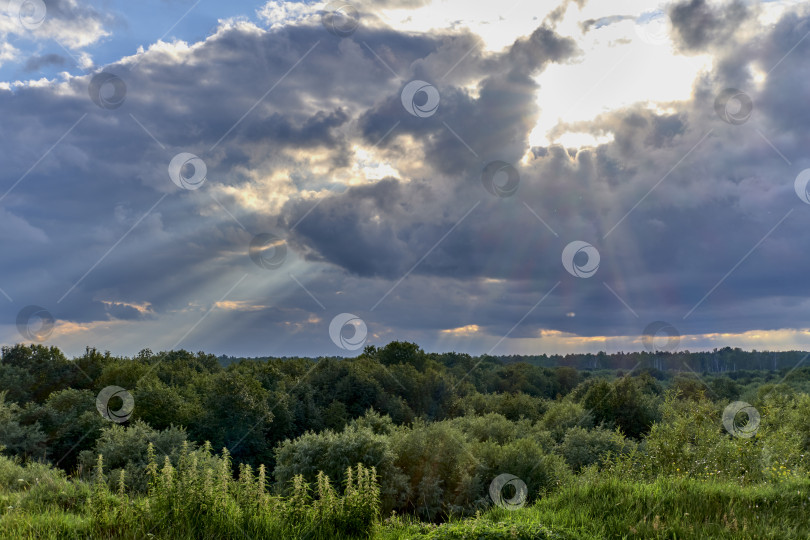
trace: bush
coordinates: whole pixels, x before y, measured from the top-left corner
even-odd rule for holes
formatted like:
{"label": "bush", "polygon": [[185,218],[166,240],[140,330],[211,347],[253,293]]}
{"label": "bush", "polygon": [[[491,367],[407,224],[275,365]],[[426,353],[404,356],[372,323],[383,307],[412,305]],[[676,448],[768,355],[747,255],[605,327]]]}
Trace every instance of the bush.
{"label": "bush", "polygon": [[544,415],[540,423],[541,427],[550,432],[556,441],[561,442],[565,434],[569,428],[577,426],[587,428],[593,426],[593,414],[578,403],[566,399],[552,403]]}
{"label": "bush", "polygon": [[518,477],[526,484],[528,491],[528,503],[536,500],[545,494],[554,491],[570,479],[571,471],[561,456],[547,453],[541,442],[530,438],[522,438],[503,445],[491,443],[483,443],[475,446],[473,451],[480,460],[476,477],[483,489],[479,496],[484,500],[487,507],[491,505],[488,489],[493,479],[504,472]]}
{"label": "bush", "polygon": [[145,422],[135,421],[132,425],[126,426],[112,424],[104,428],[93,449],[82,451],[79,457],[79,465],[83,478],[89,478],[95,466],[99,454],[103,456],[105,467],[109,472],[109,486],[114,489],[118,484],[120,472],[124,470],[128,488],[137,493],[145,493],[147,489],[146,467],[148,463],[147,448],[151,443],[160,454],[169,456],[173,464],[177,464],[178,454],[183,443],[188,439],[184,429],[173,427],[160,431],[153,429]]}
{"label": "bush", "polygon": [[578,472],[586,466],[593,465],[601,466],[609,455],[628,454],[635,444],[628,440],[618,431],[614,432],[601,428],[597,428],[589,431],[579,427],[573,427],[568,430],[559,449],[560,453],[574,472]]}
{"label": "bush", "polygon": [[404,481],[396,501],[396,510],[415,514],[426,521],[436,521],[452,513],[471,506],[481,493],[481,487],[475,476],[477,461],[471,450],[467,437],[461,430],[447,422],[426,423],[419,420],[410,428],[394,432],[392,439],[392,447],[396,453],[395,464],[403,476]]}
{"label": "bush", "polygon": [[548,407],[548,400],[540,397],[535,397],[521,392],[513,393],[501,393],[481,394],[477,392],[473,392],[453,401],[452,412],[453,416],[470,415],[484,415],[490,413],[497,413],[513,421],[523,418],[533,421],[539,420]]}
{"label": "bush", "polygon": [[367,414],[365,419],[358,420],[340,432],[328,430],[318,433],[307,433],[293,440],[287,440],[276,447],[276,464],[274,472],[277,489],[282,492],[288,492],[293,479],[299,475],[308,483],[317,483],[318,473],[322,472],[331,478],[342,478],[347,468],[359,463],[369,468],[374,466],[382,479],[381,489],[383,504],[386,513],[399,506],[405,482],[401,472],[394,466],[395,454],[392,448],[392,441],[390,435],[374,432],[388,430],[387,422],[376,416]]}
{"label": "bush", "polygon": [[25,457],[44,454],[46,437],[38,424],[28,425],[21,425],[20,421],[21,407],[16,403],[6,401],[6,391],[1,391],[0,396],[0,445],[5,450],[15,455]]}
{"label": "bush", "polygon": [[518,423],[510,420],[499,414],[495,413],[490,413],[482,416],[466,416],[451,420],[450,424],[459,429],[473,440],[484,442],[491,441],[502,444],[520,437],[531,428],[531,424],[527,422]]}
{"label": "bush", "polygon": [[637,377],[624,377],[612,382],[601,380],[592,385],[584,396],[582,405],[588,410],[592,411],[595,422],[611,428],[619,427],[626,436],[638,439],[647,433],[654,422],[661,418],[658,395],[661,391],[660,385],[649,375],[645,374]]}
{"label": "bush", "polygon": [[0,455],[0,489],[7,492],[11,492],[26,491],[41,482],[45,482],[55,484],[65,480],[65,474],[61,470],[52,468],[50,465],[33,462],[23,466],[20,462],[18,458],[12,458]]}
{"label": "bush", "polygon": [[762,421],[756,435],[751,438],[732,437],[722,426],[723,405],[717,405],[709,401],[680,401],[670,394],[662,407],[663,421],[653,426],[643,446],[644,452],[633,452],[615,462],[617,473],[637,478],[651,479],[660,475],[731,480],[744,484],[769,480],[783,480],[805,474],[804,457],[802,453],[802,434],[795,432],[789,414],[781,412],[793,401],[761,411]]}

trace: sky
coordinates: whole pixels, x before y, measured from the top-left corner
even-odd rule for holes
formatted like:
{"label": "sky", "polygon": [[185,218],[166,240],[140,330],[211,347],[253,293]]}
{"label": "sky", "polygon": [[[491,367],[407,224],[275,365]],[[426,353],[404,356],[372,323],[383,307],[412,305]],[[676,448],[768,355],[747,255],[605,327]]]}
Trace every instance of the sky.
{"label": "sky", "polygon": [[0,345],[37,342],[80,355],[88,345],[117,354],[180,349],[238,356],[357,355],[365,346],[412,340],[428,351],[523,354],[645,350],[706,350],[727,346],[761,350],[810,349],[810,128],[810,4],[792,1],[535,1],[393,0],[326,3],[187,0],[55,0],[0,0],[0,247]]}

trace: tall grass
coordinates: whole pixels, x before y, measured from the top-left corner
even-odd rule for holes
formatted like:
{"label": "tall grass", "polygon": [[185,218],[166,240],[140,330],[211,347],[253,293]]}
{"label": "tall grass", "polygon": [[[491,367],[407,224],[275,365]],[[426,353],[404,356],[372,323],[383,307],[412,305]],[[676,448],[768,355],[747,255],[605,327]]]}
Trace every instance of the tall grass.
{"label": "tall grass", "polygon": [[[148,495],[131,497],[127,491],[125,474],[117,474],[117,487],[111,490],[102,459],[99,455],[91,483],[69,480],[61,473],[42,466],[25,467],[0,456],[1,497],[4,507],[0,514],[0,537],[7,538],[105,538],[113,539],[147,538],[305,538],[314,540],[340,538],[367,538],[373,535],[379,521],[379,488],[375,469],[359,465],[347,468],[342,489],[333,486],[328,476],[320,474],[314,490],[299,475],[293,479],[290,496],[284,497],[268,494],[266,468],[262,465],[255,471],[248,465],[240,465],[238,477],[233,479],[229,452],[224,448],[216,460],[216,467],[206,466],[212,456],[209,445],[193,452],[184,444],[176,467],[166,457],[160,465],[150,444],[148,465],[149,489]],[[32,470],[41,476],[31,479]]]}
{"label": "tall grass", "polygon": [[810,537],[810,479],[791,479],[779,484],[741,485],[737,482],[680,478],[660,478],[649,483],[603,474],[585,474],[554,493],[540,499],[532,506],[513,511],[496,508],[470,519],[458,520],[439,526],[430,526],[399,517],[386,520],[377,538],[384,540],[426,539],[435,540],[519,539],[526,540],[555,539],[601,540],[606,539],[733,539],[746,540],[755,539],[804,540]]}
{"label": "tall grass", "polygon": [[531,519],[555,527],[561,527],[584,538],[756,538],[803,539],[810,538],[810,479],[791,479],[778,484],[741,485],[734,481],[725,481],[662,477],[650,482],[641,482],[605,474],[591,474],[579,478],[571,485],[544,499],[527,511]]}
{"label": "tall grass", "polygon": [[438,526],[396,516],[379,521],[379,488],[374,469],[361,466],[349,468],[341,485],[336,485],[322,472],[314,484],[308,484],[301,476],[295,477],[286,496],[269,494],[266,468],[241,465],[234,479],[227,450],[214,457],[206,447],[195,452],[184,448],[175,467],[166,459],[161,463],[150,448],[148,495],[129,495],[126,476],[117,475],[111,488],[102,458],[97,461],[91,482],[71,480],[60,471],[39,464],[24,465],[0,456],[0,538],[188,539],[195,538],[333,539],[352,538],[460,540],[499,539],[550,540],[620,538],[748,539],[753,538],[810,539],[810,479],[802,476],[781,481],[742,485],[739,481],[663,476],[646,482],[590,468],[555,491],[540,498],[534,505],[515,511],[493,509],[475,517]]}

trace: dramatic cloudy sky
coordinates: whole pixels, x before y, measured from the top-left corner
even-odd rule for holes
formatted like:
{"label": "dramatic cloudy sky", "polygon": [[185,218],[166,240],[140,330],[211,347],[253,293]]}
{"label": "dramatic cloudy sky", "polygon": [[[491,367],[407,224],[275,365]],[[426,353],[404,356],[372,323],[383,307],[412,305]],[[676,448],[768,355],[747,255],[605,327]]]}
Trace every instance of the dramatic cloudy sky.
{"label": "dramatic cloudy sky", "polygon": [[178,348],[236,355],[354,355],[360,345],[412,339],[428,350],[495,354],[641,350],[647,325],[661,335],[680,334],[680,349],[699,350],[728,345],[759,349],[810,348],[810,196],[810,49],[810,7],[807,3],[697,0],[657,4],[647,1],[545,1],[393,0],[338,3],[159,0],[132,2],[101,0],[0,0],[0,246],[0,343],[43,341],[75,355],[89,345],[118,354]]}

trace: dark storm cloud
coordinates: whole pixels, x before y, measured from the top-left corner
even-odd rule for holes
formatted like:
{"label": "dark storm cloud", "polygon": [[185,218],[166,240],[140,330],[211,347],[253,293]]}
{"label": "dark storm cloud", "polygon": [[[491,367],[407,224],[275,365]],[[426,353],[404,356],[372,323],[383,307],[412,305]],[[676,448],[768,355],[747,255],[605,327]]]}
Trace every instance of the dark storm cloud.
{"label": "dark storm cloud", "polygon": [[739,31],[742,24],[753,14],[751,9],[739,0],[733,0],[721,6],[711,6],[704,0],[688,0],[690,1],[674,4],[669,10],[669,14],[674,30],[673,37],[676,41],[676,45],[685,51],[693,52],[705,50],[708,46],[725,43]]}
{"label": "dark storm cloud", "polygon": [[27,72],[36,72],[47,66],[64,66],[66,63],[66,59],[60,55],[54,54],[47,54],[42,56],[34,56],[29,58],[26,62],[23,69]]}
{"label": "dark storm cloud", "polygon": [[[364,114],[359,120],[367,142],[374,144],[392,127],[394,117],[400,121],[400,125],[383,147],[394,143],[399,136],[410,135],[420,142],[427,160],[437,172],[446,175],[456,175],[473,167],[478,168],[480,160],[473,152],[483,154],[485,160],[499,159],[509,161],[518,160],[525,150],[528,135],[535,123],[539,112],[534,95],[538,87],[532,77],[541,71],[548,63],[565,61],[578,51],[572,39],[561,37],[548,28],[540,27],[529,36],[516,41],[501,58],[484,63],[488,70],[478,84],[478,98],[473,98],[466,92],[451,85],[443,85],[436,81],[441,95],[441,107],[436,115],[427,120],[404,114],[399,94],[394,94],[378,106]],[[433,81],[430,65],[420,65],[407,80],[418,79]]]}
{"label": "dark storm cloud", "polygon": [[[313,249],[310,257],[330,260],[360,275],[381,275],[393,277],[406,271],[410,254],[424,252],[474,204],[483,193],[476,177],[481,175],[480,158],[476,158],[465,145],[479,149],[487,159],[518,160],[526,147],[528,134],[536,121],[538,110],[534,97],[537,86],[531,77],[548,63],[567,59],[577,51],[572,40],[561,38],[548,28],[540,27],[527,38],[518,40],[496,64],[499,68],[480,82],[478,98],[472,98],[465,92],[449,87],[442,94],[442,106],[437,116],[427,119],[407,116],[396,94],[360,118],[367,143],[378,139],[398,120],[397,130],[383,146],[396,145],[396,140],[408,134],[418,140],[432,169],[454,188],[449,194],[455,198],[442,212],[436,212],[435,192],[428,182],[416,180],[406,186],[394,179],[383,180],[371,187],[353,188],[331,198],[312,212],[296,232],[302,242]],[[465,276],[480,274],[486,263],[482,261],[460,264],[442,248],[425,268]],[[398,223],[416,218],[420,224],[412,230],[400,228]],[[306,209],[293,206],[290,222],[298,221]],[[477,243],[476,239],[459,233],[470,249]],[[463,247],[456,256],[471,257]]]}
{"label": "dark storm cloud", "polygon": [[621,21],[630,19],[631,20],[635,19],[635,17],[627,15],[611,15],[613,16],[602,17],[598,19],[588,19],[579,24],[583,33],[587,33],[592,29],[598,29],[604,26],[607,26]]}
{"label": "dark storm cloud", "polygon": [[[412,216],[413,203],[425,205],[429,198],[423,196],[419,202],[414,199],[420,195],[409,190],[410,201],[403,201],[402,185],[395,179],[388,178],[367,186],[352,187],[342,194],[330,198],[319,206],[298,228],[298,233],[302,239],[301,247],[308,250],[307,256],[311,260],[329,261],[354,273],[364,276],[384,275],[389,277],[401,273],[402,254],[408,247],[408,238],[410,231],[399,231],[397,225]],[[406,238],[397,237],[405,232]],[[302,217],[294,215],[296,221]]]}
{"label": "dark storm cloud", "polygon": [[[0,93],[0,108],[10,112],[0,146],[7,165],[2,184],[7,189],[23,178],[4,200],[4,230],[13,235],[16,250],[5,260],[3,282],[15,295],[48,305],[57,318],[82,322],[127,316],[123,307],[114,313],[101,301],[150,302],[156,313],[183,308],[205,285],[234,265],[251,264],[245,254],[252,235],[274,226],[277,220],[263,209],[245,214],[234,198],[220,194],[222,203],[239,215],[250,232],[243,230],[205,192],[179,192],[168,179],[167,164],[175,153],[188,150],[202,156],[208,167],[209,184],[236,185],[253,180],[244,174],[246,168],[271,171],[277,167],[300,167],[297,156],[284,153],[310,149],[332,159],[334,166],[346,166],[346,131],[358,112],[397,91],[385,69],[365,47],[335,39],[319,27],[304,26],[268,33],[240,24],[225,28],[194,49],[180,52],[186,59],[178,65],[176,57],[156,50],[145,55],[134,68],[131,62],[106,67],[127,83],[125,105],[112,111],[98,108],[87,95],[90,76],[74,78],[59,92],[43,87],[26,87]],[[448,60],[442,48],[459,49],[458,37],[401,35],[389,29],[371,29],[364,34],[365,42],[400,68],[435,54],[434,69],[446,69]],[[290,189],[329,185],[329,180],[305,174],[291,180]],[[61,141],[29,173],[25,173],[55,141]],[[450,79],[464,80],[469,68],[459,68]],[[13,319],[15,306],[3,306],[4,318]],[[144,217],[164,192],[168,196]],[[255,107],[229,134],[237,119]],[[226,133],[221,145],[208,151]],[[75,285],[93,265],[90,275]],[[275,85],[272,95],[259,99]]]}
{"label": "dark storm cloud", "polygon": [[[797,212],[805,210],[792,192],[792,180],[806,162],[807,135],[802,120],[809,110],[794,98],[807,84],[804,44],[786,57],[759,93],[752,92],[759,124],[741,127],[724,124],[713,111],[715,97],[725,86],[747,82],[729,76],[744,72],[748,64],[772,66],[801,40],[807,19],[789,15],[757,43],[766,45],[758,55],[743,56],[732,50],[717,60],[725,68],[697,81],[695,101],[669,104],[677,113],[657,114],[643,107],[634,107],[577,127],[599,134],[613,133],[613,142],[572,156],[558,147],[535,149],[536,158],[520,168],[521,184],[516,199],[484,203],[413,271],[446,279],[494,278],[517,284],[529,280],[537,298],[559,278],[564,283],[545,304],[557,307],[549,317],[540,310],[527,318],[525,334],[540,326],[578,333],[629,333],[639,322],[603,284],[603,280],[621,293],[642,319],[670,319],[683,331],[703,332],[706,328],[737,332],[757,328],[801,327],[808,323],[800,313],[775,299],[810,294],[800,275],[800,253],[810,247],[802,232],[802,214],[794,213],[768,235],[792,207]],[[333,196],[312,213],[324,222],[298,231],[314,247],[329,245],[333,256],[326,258],[359,275],[402,275],[434,244],[471,205],[485,195],[458,140],[454,141],[462,152],[437,152],[433,166],[442,182],[401,184],[386,193],[413,211],[393,213],[390,199],[382,206],[355,204],[353,192]],[[581,238],[596,244],[603,257],[597,279],[576,281],[560,271],[559,255],[567,241]],[[505,301],[505,311],[491,307],[457,325],[490,321],[493,331],[508,330],[508,313],[520,313],[515,302]],[[447,181],[466,188],[430,208],[443,208],[444,218],[415,203],[428,189],[438,197]],[[406,125],[427,150],[440,138],[441,127],[426,123]],[[481,143],[482,130],[457,130],[484,148],[505,147],[497,137]],[[323,225],[331,220],[349,224],[344,242],[337,232],[321,238]],[[765,129],[781,151],[799,161],[789,167],[756,131]],[[517,201],[530,205],[561,234],[557,240]],[[702,298],[736,265],[740,267],[699,304]],[[425,297],[412,289],[414,310]],[[398,310],[409,297],[404,293],[396,296]],[[760,321],[749,310],[769,313]],[[575,319],[563,317],[568,310],[579,314]],[[412,234],[417,229],[428,233],[420,239]],[[762,239],[751,257],[739,262]],[[388,216],[382,223],[374,221],[377,214]],[[648,191],[666,176],[663,183],[647,196]],[[444,167],[440,156],[454,165]]]}
{"label": "dark storm cloud", "polygon": [[[806,147],[810,133],[807,128],[810,124],[810,109],[807,105],[806,96],[810,95],[810,64],[807,60],[808,49],[806,36],[810,31],[810,16],[788,13],[775,26],[770,38],[760,44],[761,50],[757,56],[758,68],[770,72],[756,104],[756,112],[762,114],[762,121],[771,124],[777,134],[788,134]],[[788,57],[784,55],[798,43],[797,47]]]}
{"label": "dark storm cloud", "polygon": [[[543,26],[500,53],[484,53],[471,33],[408,34],[378,26],[362,27],[342,41],[318,26],[303,25],[267,32],[247,23],[229,23],[202,44],[154,49],[138,58],[106,67],[127,82],[126,102],[118,109],[100,109],[88,97],[89,76],[74,78],[60,88],[22,87],[0,92],[4,129],[0,134],[0,194],[25,177],[0,204],[0,238],[6,246],[0,284],[16,301],[0,305],[2,319],[13,322],[20,305],[43,304],[61,321],[161,320],[187,313],[181,335],[234,285],[241,283],[227,299],[238,303],[213,312],[191,343],[218,352],[249,354],[267,346],[267,354],[332,350],[326,330],[333,315],[345,311],[363,316],[376,339],[435,339],[436,330],[475,324],[499,337],[525,316],[513,337],[536,336],[539,327],[585,335],[639,333],[650,320],[670,320],[682,333],[809,326],[801,310],[809,291],[803,273],[808,211],[793,193],[793,178],[809,164],[808,55],[808,15],[787,14],[770,30],[731,46],[723,36],[737,19],[696,2],[680,5],[678,37],[689,51],[711,50],[717,69],[697,79],[693,100],[664,104],[660,113],[638,104],[571,127],[614,139],[593,149],[536,148],[520,163],[541,111],[536,102],[537,78],[550,63],[574,61],[579,52],[572,41]],[[289,238],[288,262],[276,274],[258,269],[246,255],[253,234],[273,231]],[[347,187],[337,180],[354,168],[354,149],[373,147],[402,174]],[[199,191],[181,191],[168,179],[167,164],[179,152],[195,152],[208,166],[208,181]],[[403,109],[399,92],[413,78],[435,84],[442,98],[438,111],[430,118],[416,118]],[[601,266],[593,279],[574,278],[563,269],[561,250],[573,240],[585,240],[600,250]],[[749,123],[728,125],[715,114],[714,99],[727,86],[749,92],[756,107]],[[483,166],[495,159],[515,164],[521,183],[512,198],[493,197],[481,184]],[[769,74],[760,88],[750,76],[750,66]],[[792,163],[788,166],[763,138],[764,134]],[[683,317],[716,285],[716,289],[685,321]],[[638,315],[637,319],[604,284],[608,284]],[[101,261],[68,295],[64,295],[97,261]],[[791,208],[795,210],[773,233],[768,233]],[[557,284],[555,290],[535,310],[533,306]],[[308,291],[286,278],[294,273]]]}

